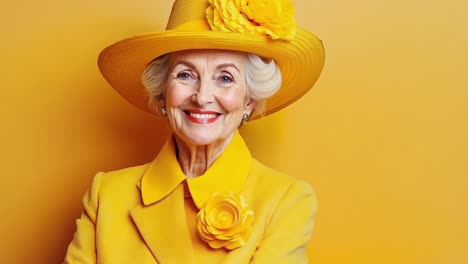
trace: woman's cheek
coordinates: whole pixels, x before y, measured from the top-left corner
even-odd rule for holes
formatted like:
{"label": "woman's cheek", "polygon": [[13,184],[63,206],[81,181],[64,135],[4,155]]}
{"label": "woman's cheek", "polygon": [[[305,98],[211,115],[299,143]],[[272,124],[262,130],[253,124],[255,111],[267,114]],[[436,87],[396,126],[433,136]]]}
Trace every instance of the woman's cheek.
{"label": "woman's cheek", "polygon": [[238,93],[230,93],[232,94],[225,95],[218,99],[218,101],[225,110],[227,113],[233,112],[241,108],[243,108],[243,104],[245,95],[243,96],[242,94]]}
{"label": "woman's cheek", "polygon": [[169,83],[166,89],[166,105],[173,107],[178,107],[183,104],[185,100],[191,96],[191,94],[189,90],[184,88],[177,85],[177,83]]}

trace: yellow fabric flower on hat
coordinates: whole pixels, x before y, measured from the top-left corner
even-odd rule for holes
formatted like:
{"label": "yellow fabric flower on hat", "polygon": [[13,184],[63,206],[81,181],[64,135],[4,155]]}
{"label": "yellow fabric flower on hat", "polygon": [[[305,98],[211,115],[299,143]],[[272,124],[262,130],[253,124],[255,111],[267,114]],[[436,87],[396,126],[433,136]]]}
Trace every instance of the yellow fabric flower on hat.
{"label": "yellow fabric flower on hat", "polygon": [[230,250],[237,248],[244,245],[248,239],[251,233],[254,216],[253,210],[249,208],[240,194],[229,192],[231,193],[222,194],[216,193],[207,201],[206,205],[202,208],[198,214],[198,224],[197,226],[201,239],[208,243],[211,247],[216,249],[224,247]]}
{"label": "yellow fabric flower on hat", "polygon": [[242,33],[267,35],[274,39],[292,40],[296,33],[296,23],[294,15],[294,7],[291,0],[278,0],[274,1],[270,0],[209,0],[210,4],[206,10],[206,18],[213,31],[228,31]]}

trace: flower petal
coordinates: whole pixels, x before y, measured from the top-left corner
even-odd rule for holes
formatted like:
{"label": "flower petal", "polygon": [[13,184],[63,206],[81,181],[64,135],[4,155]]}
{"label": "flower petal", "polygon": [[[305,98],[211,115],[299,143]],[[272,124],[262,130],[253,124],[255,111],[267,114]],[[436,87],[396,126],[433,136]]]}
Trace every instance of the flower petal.
{"label": "flower petal", "polygon": [[280,0],[276,1],[264,0],[209,0],[209,5],[206,12],[206,18],[212,30],[262,35],[267,35],[274,39],[292,40],[296,33],[296,23],[294,15],[294,7],[291,0]]}
{"label": "flower petal", "polygon": [[208,243],[211,247],[216,248],[224,247],[228,249],[233,249],[245,244],[251,233],[253,218],[253,211],[247,205],[243,197],[239,194],[234,193],[230,193],[222,194],[214,193],[197,215],[198,219],[197,227],[201,239]]}

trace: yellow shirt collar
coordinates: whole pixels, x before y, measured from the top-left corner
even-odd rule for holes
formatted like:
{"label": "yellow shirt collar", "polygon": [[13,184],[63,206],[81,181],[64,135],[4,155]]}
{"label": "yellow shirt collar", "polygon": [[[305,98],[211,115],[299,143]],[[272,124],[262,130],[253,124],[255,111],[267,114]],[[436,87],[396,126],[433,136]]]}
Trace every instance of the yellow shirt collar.
{"label": "yellow shirt collar", "polygon": [[186,179],[193,200],[198,208],[200,209],[211,196],[215,192],[221,193],[228,192],[240,192],[249,171],[251,160],[251,155],[244,141],[237,130],[231,141],[221,154],[203,175],[193,178],[187,178],[182,171],[177,160],[174,140],[171,136],[166,142],[158,155],[149,166],[142,178],[140,185],[141,192],[144,205],[148,205],[159,201],[168,195],[182,182]]}

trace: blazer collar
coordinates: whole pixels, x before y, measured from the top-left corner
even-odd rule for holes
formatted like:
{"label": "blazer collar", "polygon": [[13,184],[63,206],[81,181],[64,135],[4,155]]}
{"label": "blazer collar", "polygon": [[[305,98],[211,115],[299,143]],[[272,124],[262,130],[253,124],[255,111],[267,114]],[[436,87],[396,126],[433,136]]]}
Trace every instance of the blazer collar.
{"label": "blazer collar", "polygon": [[142,204],[137,206],[130,211],[131,216],[144,240],[159,263],[193,263],[194,255],[189,231],[186,222],[184,203],[184,187],[181,183],[186,180],[193,200],[198,208],[201,209],[214,192],[240,192],[245,181],[250,167],[251,157],[246,145],[237,130],[231,141],[222,153],[210,167],[205,174],[195,178],[188,179],[183,173],[177,161],[173,137],[169,138],[154,161],[149,165],[137,187],[141,190]]}
{"label": "blazer collar", "polygon": [[149,249],[158,263],[181,263],[194,264],[194,253],[190,236],[186,221],[183,192],[183,185],[179,184],[177,188],[171,193],[158,202],[147,206],[143,205],[138,205],[134,208],[130,210],[130,214],[136,226]]}
{"label": "blazer collar", "polygon": [[141,191],[143,204],[147,205],[158,202],[175,190],[180,183],[186,180],[193,200],[198,208],[201,209],[214,192],[240,192],[242,187],[245,182],[251,163],[251,155],[244,141],[237,130],[235,132],[230,143],[210,167],[203,175],[193,178],[187,178],[182,171],[176,157],[175,143],[172,136],[168,139],[158,155],[150,165],[143,176],[139,186]]}
{"label": "blazer collar", "polygon": [[198,208],[201,209],[209,198],[216,192],[220,193],[231,192],[239,193],[240,192],[246,180],[250,168],[251,160],[251,155],[244,141],[238,132],[236,131],[230,143],[221,154],[204,174],[198,177],[187,179],[187,183],[193,200]]}

